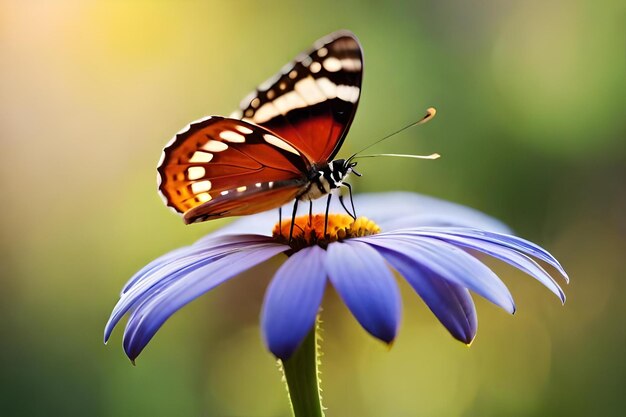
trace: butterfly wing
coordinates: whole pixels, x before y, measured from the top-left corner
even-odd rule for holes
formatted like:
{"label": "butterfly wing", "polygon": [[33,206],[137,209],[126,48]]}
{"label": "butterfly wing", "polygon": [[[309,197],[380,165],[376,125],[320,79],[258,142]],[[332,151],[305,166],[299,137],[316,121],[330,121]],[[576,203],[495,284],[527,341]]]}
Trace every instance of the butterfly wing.
{"label": "butterfly wing", "polygon": [[269,129],[302,152],[311,164],[323,164],[332,159],[338,152],[354,117],[359,100],[362,80],[363,58],[360,43],[352,33],[347,31],[338,31],[318,40],[311,49],[301,54],[292,62],[286,65],[280,73],[263,83],[240,104],[240,111],[235,116]]}
{"label": "butterfly wing", "polygon": [[158,173],[159,191],[167,205],[179,213],[184,213],[184,220],[187,224],[219,217],[253,214],[283,205],[295,197],[303,186],[307,184],[307,161],[298,150],[268,130],[241,120],[213,116],[192,123],[177,134],[164,149],[157,169]]}

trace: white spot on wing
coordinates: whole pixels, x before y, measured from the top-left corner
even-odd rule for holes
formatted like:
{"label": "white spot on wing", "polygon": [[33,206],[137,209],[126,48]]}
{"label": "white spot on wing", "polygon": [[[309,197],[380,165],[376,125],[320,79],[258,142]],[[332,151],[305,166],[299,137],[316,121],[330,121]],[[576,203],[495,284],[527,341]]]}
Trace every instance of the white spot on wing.
{"label": "white spot on wing", "polygon": [[264,134],[263,136],[265,141],[270,144],[277,147],[294,154],[299,155],[299,152],[289,144],[283,140],[275,136],[268,134]]}
{"label": "white spot on wing", "polygon": [[238,192],[242,192],[246,191],[247,187],[245,186],[239,186],[241,187],[237,187],[236,190]]}
{"label": "white spot on wing", "polygon": [[228,149],[228,145],[222,142],[214,140],[210,140],[201,148],[203,149],[210,152],[220,152],[225,150]]}
{"label": "white spot on wing", "polygon": [[317,80],[316,79],[317,84],[326,96],[327,98],[331,99],[336,97],[337,96],[336,89],[337,86],[327,78],[325,77]]}
{"label": "white spot on wing", "polygon": [[342,100],[354,103],[357,101],[359,94],[360,89],[358,87],[345,85],[338,85],[336,91],[338,99],[339,98]]}
{"label": "white spot on wing", "polygon": [[344,70],[354,72],[361,70],[362,65],[360,60],[359,59],[349,58],[345,58],[341,60],[341,64]]}
{"label": "white spot on wing", "polygon": [[336,72],[342,69],[342,64],[340,60],[334,57],[327,57],[323,62],[323,66],[327,71],[332,72]]}
{"label": "white spot on wing", "polygon": [[187,172],[187,176],[189,180],[196,180],[205,176],[205,172],[206,173],[204,168],[199,166],[193,166],[188,168]]}
{"label": "white spot on wing", "polygon": [[189,162],[194,163],[206,163],[210,162],[213,158],[213,154],[206,152],[200,151],[196,151],[191,157]]}
{"label": "white spot on wing", "polygon": [[297,93],[304,98],[308,105],[313,105],[324,101],[328,98],[320,91],[320,89],[313,78],[309,76],[297,82],[294,87]]}
{"label": "white spot on wing", "polygon": [[212,198],[209,193],[205,193],[207,192],[196,195],[196,197],[199,201],[203,203],[211,200]]}
{"label": "white spot on wing", "polygon": [[260,188],[261,188],[262,184],[263,183],[257,183],[256,182],[255,187]]}
{"label": "white spot on wing", "polygon": [[208,179],[204,181],[196,182],[197,183],[192,183],[191,187],[192,191],[196,194],[208,191],[211,189],[211,183]]}
{"label": "white spot on wing", "polygon": [[220,193],[223,197],[224,196],[229,194],[229,191],[227,190],[223,191]]}
{"label": "white spot on wing", "polygon": [[276,108],[283,114],[285,114],[290,111],[297,108],[302,108],[307,106],[307,104],[297,92],[292,91],[276,98],[273,103]]}
{"label": "white spot on wing", "polygon": [[236,143],[244,143],[246,138],[242,135],[238,133],[233,131],[225,130],[226,131],[221,131],[219,134],[220,138],[221,138],[226,141]]}
{"label": "white spot on wing", "polygon": [[313,62],[309,67],[311,72],[313,73],[317,73],[321,70],[322,66],[319,62]]}
{"label": "white spot on wing", "polygon": [[237,125],[236,128],[238,131],[244,134],[249,134],[253,133],[253,130],[246,127],[245,126]]}
{"label": "white spot on wing", "polygon": [[319,57],[323,57],[327,55],[328,53],[328,52],[327,48],[323,47],[317,51],[318,58]]}
{"label": "white spot on wing", "polygon": [[277,108],[271,103],[266,103],[258,109],[258,110],[254,115],[254,122],[261,123],[270,120],[280,114]]}

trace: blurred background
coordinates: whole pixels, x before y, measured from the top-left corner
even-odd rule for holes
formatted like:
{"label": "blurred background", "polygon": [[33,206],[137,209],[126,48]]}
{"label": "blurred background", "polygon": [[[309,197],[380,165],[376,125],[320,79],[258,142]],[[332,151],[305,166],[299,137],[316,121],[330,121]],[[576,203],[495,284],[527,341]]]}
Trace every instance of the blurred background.
{"label": "blurred background", "polygon": [[1,1],[0,8],[0,138],[2,144],[0,233],[0,414],[4,416],[151,416],[283,417],[290,414],[275,359],[262,346],[258,326],[259,305],[273,265],[259,268],[192,303],[167,322],[133,367],[122,353],[120,328],[106,347],[102,343],[103,327],[125,281],[140,267],[166,251],[191,242],[224,223],[218,221],[187,227],[162,204],[155,190],[155,167],[163,145],[185,124],[208,114],[230,114],[242,97],[321,36],[342,27],[358,34],[365,50],[366,70],[360,107],[341,157],[421,116],[429,105],[440,111],[435,121],[379,145],[379,152],[443,154],[438,162],[378,159],[361,162],[363,178],[352,181],[359,191],[412,190],[471,206],[505,221],[520,235],[547,247],[563,264],[572,278],[565,306],[532,279],[501,265],[495,265],[516,298],[519,312],[513,317],[478,299],[479,334],[471,349],[453,340],[409,288],[403,285],[405,310],[399,339],[390,351],[367,335],[331,292],[325,299],[323,385],[327,416],[622,416],[626,376],[625,276],[626,224],[626,61],[624,50],[626,6],[620,1],[419,1],[403,2],[353,1],[277,2],[163,1]]}

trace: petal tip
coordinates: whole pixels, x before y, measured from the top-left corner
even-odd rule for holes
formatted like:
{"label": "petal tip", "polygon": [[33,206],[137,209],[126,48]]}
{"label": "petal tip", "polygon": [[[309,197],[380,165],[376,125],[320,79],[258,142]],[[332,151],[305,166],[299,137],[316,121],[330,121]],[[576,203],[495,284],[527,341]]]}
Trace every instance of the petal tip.
{"label": "petal tip", "polygon": [[469,347],[471,347],[474,342],[476,336],[475,332],[472,336],[472,334],[467,335],[462,339],[457,339],[460,341],[466,346]]}
{"label": "petal tip", "polygon": [[134,366],[136,365],[135,361],[145,346],[139,348],[130,344],[129,345],[127,341],[125,341],[124,346],[124,350],[128,358],[133,365]]}
{"label": "petal tip", "polygon": [[374,337],[378,339],[382,342],[390,349],[392,348],[395,342],[398,331],[396,327],[395,329],[386,329],[373,333],[368,330]]}
{"label": "petal tip", "polygon": [[284,362],[290,359],[294,353],[296,349],[297,348],[289,348],[282,346],[281,347],[275,346],[270,346],[266,344],[266,345],[269,351],[278,359]]}
{"label": "petal tip", "polygon": [[450,333],[454,339],[462,343],[468,347],[471,347],[476,337],[476,331],[471,331],[469,332],[455,333],[450,332]]}

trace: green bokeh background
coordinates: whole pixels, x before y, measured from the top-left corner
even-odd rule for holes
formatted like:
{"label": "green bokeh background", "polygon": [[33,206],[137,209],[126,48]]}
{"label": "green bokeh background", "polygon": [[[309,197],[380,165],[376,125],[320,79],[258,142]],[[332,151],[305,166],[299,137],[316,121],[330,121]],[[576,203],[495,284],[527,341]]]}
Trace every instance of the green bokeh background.
{"label": "green bokeh background", "polygon": [[362,178],[353,181],[358,191],[413,190],[469,205],[504,220],[521,235],[545,246],[560,259],[572,278],[565,307],[531,278],[495,263],[516,298],[519,312],[513,317],[478,299],[480,330],[471,349],[453,340],[406,285],[402,286],[405,304],[400,336],[390,351],[367,335],[331,292],[325,299],[323,385],[327,416],[622,416],[626,377],[625,352],[626,148],[626,66],[624,50],[626,6],[620,1],[368,1],[263,2],[137,1],[22,1],[0,2],[0,139],[2,143],[0,241],[0,416],[177,416],[270,417],[290,414],[275,360],[264,349],[259,334],[257,314],[272,265],[258,268],[189,305],[167,322],[133,367],[123,354],[119,329],[107,347],[102,344],[103,326],[125,280],[141,266],[166,251],[192,241],[220,225],[221,221],[187,227],[162,205],[155,191],[155,168],[162,146],[181,126],[207,114],[230,114],[242,97],[316,39],[338,28],[349,28],[360,37],[365,51],[366,68],[361,105],[342,152],[343,156],[422,115],[425,108],[435,106],[439,112],[436,120],[379,146],[381,152],[443,154],[438,162],[376,159],[361,162]]}

